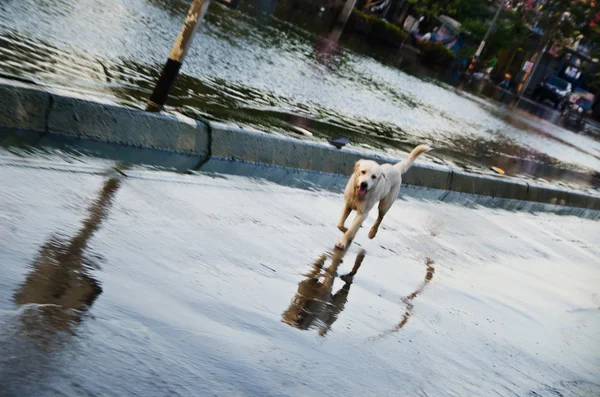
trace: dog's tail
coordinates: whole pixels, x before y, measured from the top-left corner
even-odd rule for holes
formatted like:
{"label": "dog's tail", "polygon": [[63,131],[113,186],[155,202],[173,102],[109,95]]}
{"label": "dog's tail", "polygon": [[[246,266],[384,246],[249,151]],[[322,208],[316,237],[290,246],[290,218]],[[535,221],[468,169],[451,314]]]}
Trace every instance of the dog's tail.
{"label": "dog's tail", "polygon": [[417,158],[423,153],[431,151],[433,148],[425,144],[421,144],[413,149],[409,155],[402,161],[393,166],[400,169],[402,174],[406,172],[412,165]]}

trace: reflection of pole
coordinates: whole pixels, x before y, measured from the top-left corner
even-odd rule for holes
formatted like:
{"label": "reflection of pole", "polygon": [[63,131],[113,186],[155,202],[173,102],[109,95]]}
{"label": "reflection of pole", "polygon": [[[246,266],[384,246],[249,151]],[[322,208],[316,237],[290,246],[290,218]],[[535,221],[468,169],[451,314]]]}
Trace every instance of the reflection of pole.
{"label": "reflection of pole", "polygon": [[168,97],[169,92],[178,74],[185,56],[188,48],[192,41],[193,36],[199,25],[210,3],[210,0],[193,0],[192,4],[188,12],[180,32],[175,41],[170,54],[152,94],[147,103],[147,110],[156,112],[161,111]]}
{"label": "reflection of pole", "polygon": [[102,291],[100,284],[89,275],[91,264],[87,262],[84,253],[89,241],[107,216],[115,195],[122,181],[116,177],[112,177],[105,182],[98,198],[94,201],[89,210],[89,216],[83,221],[83,226],[73,238],[67,241],[57,237],[53,237],[41,247],[39,255],[32,264],[33,269],[28,275],[25,281],[16,292],[13,299],[16,304],[21,305],[33,303],[43,305],[51,305],[59,310],[45,311],[56,328],[68,328],[72,319],[78,319],[81,312],[90,306]]}

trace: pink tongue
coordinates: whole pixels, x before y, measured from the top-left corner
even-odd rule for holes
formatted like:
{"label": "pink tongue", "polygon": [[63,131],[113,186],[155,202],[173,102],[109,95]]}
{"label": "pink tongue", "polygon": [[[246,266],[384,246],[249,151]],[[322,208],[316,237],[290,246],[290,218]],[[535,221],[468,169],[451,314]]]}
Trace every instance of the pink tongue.
{"label": "pink tongue", "polygon": [[362,195],[366,193],[366,189],[360,188],[358,190],[358,194],[361,195]]}

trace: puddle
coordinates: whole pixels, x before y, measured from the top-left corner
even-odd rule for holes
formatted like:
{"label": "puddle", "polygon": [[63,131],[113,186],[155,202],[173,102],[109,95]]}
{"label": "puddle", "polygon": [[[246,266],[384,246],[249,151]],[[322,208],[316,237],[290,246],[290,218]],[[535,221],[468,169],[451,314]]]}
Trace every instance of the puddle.
{"label": "puddle", "polygon": [[394,206],[386,216],[386,225],[372,241],[362,232],[347,252],[332,250],[341,232],[335,227],[344,198],[339,194],[295,189],[236,176],[190,175],[133,167],[113,178],[115,163],[85,157],[60,168],[61,159],[47,153],[43,163],[54,167],[25,166],[39,163],[39,153],[2,154],[0,205],[0,316],[0,395],[308,395],[323,394],[480,395],[490,390],[501,396],[532,395],[596,396],[600,368],[597,364],[600,315],[597,221],[550,214],[529,214],[407,199]]}
{"label": "puddle", "polygon": [[[333,255],[323,254],[312,266],[310,272],[305,275],[305,279],[298,284],[298,289],[289,307],[282,315],[283,322],[295,328],[305,330],[316,328],[320,336],[325,336],[346,305],[353,280],[359,269],[366,255],[366,250],[360,250],[356,257],[352,270],[339,278],[345,283],[333,294],[334,283],[337,277],[337,271],[347,250],[335,249]],[[331,256],[331,263],[327,268],[322,269],[329,256]]]}

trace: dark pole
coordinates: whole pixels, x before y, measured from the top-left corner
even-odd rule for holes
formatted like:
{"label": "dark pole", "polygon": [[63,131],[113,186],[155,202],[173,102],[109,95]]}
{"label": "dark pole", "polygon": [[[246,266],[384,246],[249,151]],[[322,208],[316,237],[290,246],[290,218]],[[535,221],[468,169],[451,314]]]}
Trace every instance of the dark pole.
{"label": "dark pole", "polygon": [[474,62],[475,61],[479,62],[479,58],[491,33],[503,7],[503,2],[500,2],[492,21],[487,30],[484,37],[474,55],[469,66],[469,71],[475,67]]}
{"label": "dark pole", "polygon": [[356,3],[356,0],[346,0],[341,12],[339,14],[337,23],[342,27],[342,30],[349,18]]}
{"label": "dark pole", "polygon": [[157,112],[161,111],[168,97],[171,88],[178,74],[187,51],[192,42],[194,35],[210,3],[210,0],[193,0],[182,27],[174,43],[170,54],[152,94],[147,103],[147,111]]}
{"label": "dark pole", "polygon": [[493,29],[503,7],[503,3],[500,3],[491,23],[488,29],[475,54],[475,58],[480,56],[487,41]]}

